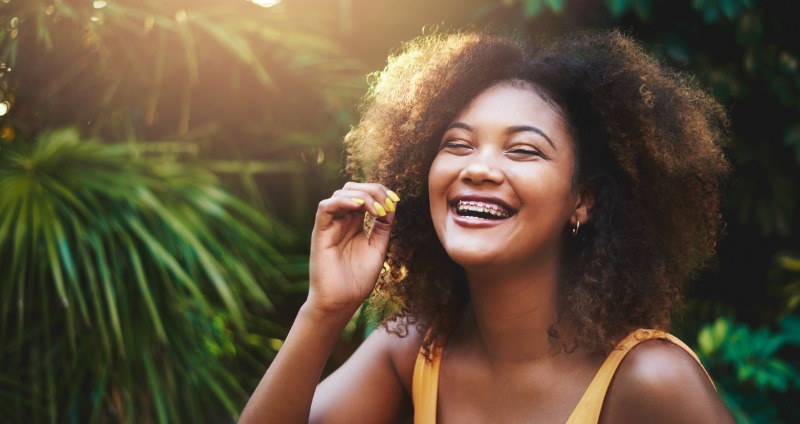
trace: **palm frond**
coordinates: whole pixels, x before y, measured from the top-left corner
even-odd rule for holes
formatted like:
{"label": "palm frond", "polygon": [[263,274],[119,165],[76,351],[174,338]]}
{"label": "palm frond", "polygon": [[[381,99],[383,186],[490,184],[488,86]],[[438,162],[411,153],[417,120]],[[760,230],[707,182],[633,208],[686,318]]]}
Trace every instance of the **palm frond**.
{"label": "palm frond", "polygon": [[[232,342],[235,332],[243,332],[252,305],[267,312],[273,306],[265,290],[276,290],[290,267],[290,261],[280,253],[292,238],[279,223],[226,193],[213,173],[166,153],[134,144],[109,146],[81,138],[75,129],[65,129],[43,134],[36,142],[0,146],[0,288],[3,295],[0,323],[0,398],[11,399],[10,416],[26,420],[41,412],[41,400],[46,400],[48,420],[107,418],[110,411],[130,421],[178,422],[188,412],[180,406],[189,398],[209,413],[233,417],[246,393],[225,367],[223,358],[236,354]],[[31,396],[19,397],[9,390],[30,375],[35,375]],[[92,393],[91,398],[60,395],[75,393]],[[61,392],[67,383],[74,391]]]}

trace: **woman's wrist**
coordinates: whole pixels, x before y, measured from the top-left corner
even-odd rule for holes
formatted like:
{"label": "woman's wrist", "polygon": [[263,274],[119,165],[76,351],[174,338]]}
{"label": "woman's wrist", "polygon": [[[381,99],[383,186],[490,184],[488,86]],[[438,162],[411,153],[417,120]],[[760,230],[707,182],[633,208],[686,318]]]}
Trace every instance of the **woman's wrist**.
{"label": "woman's wrist", "polygon": [[296,319],[307,321],[318,326],[327,327],[331,330],[335,330],[338,327],[341,331],[350,320],[357,310],[359,305],[355,305],[355,307],[343,307],[335,308],[322,306],[309,299],[301,306]]}

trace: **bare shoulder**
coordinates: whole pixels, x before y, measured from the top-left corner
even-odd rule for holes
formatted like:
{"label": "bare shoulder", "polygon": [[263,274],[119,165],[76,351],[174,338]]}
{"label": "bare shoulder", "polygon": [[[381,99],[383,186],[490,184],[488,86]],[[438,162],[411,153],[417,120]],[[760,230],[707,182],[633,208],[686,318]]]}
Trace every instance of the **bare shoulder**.
{"label": "bare shoulder", "polygon": [[397,323],[390,323],[389,329],[379,328],[372,332],[347,361],[318,385],[312,402],[310,422],[339,423],[365,422],[384,423],[404,422],[412,414],[411,395],[411,382],[416,354],[422,341],[422,334],[410,324],[407,332],[401,331],[405,327]]}
{"label": "bare shoulder", "polygon": [[411,388],[411,381],[416,360],[425,335],[425,326],[410,322],[404,318],[388,323],[387,328],[379,328],[374,331],[376,338],[382,343],[388,354],[399,379],[410,394]]}
{"label": "bare shoulder", "polygon": [[632,349],[621,363],[608,389],[602,411],[601,422],[623,423],[628,422],[672,423],[734,423],[733,418],[702,368],[689,353],[673,343],[666,340],[655,339],[643,342]]}

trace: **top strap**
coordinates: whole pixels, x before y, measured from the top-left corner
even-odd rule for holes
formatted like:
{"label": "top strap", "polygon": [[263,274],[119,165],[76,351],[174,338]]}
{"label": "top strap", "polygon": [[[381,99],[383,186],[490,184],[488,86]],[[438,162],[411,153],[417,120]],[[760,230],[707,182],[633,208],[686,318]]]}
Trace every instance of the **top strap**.
{"label": "top strap", "polygon": [[654,339],[662,339],[667,340],[680,347],[692,356],[702,369],[713,385],[713,382],[697,356],[685,343],[672,335],[659,330],[643,329],[638,329],[621,341],[609,355],[595,376],[568,420],[566,424],[598,423],[602,407],[607,390],[619,364],[633,347],[644,341]]}
{"label": "top strap", "polygon": [[422,350],[418,353],[417,359],[415,363],[414,372],[412,383],[412,399],[414,407],[414,424],[436,424],[438,386],[440,366],[442,361],[443,348],[437,345],[433,345],[430,352],[431,356],[430,361],[423,355]]}

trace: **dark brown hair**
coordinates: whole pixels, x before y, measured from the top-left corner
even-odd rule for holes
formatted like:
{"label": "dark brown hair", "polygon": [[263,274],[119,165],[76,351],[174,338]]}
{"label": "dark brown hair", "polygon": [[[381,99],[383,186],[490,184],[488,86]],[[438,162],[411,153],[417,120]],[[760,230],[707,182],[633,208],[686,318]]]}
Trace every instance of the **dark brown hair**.
{"label": "dark brown hair", "polygon": [[[561,314],[569,314],[578,325],[572,341],[593,352],[607,352],[630,328],[643,327],[668,330],[671,312],[681,299],[682,286],[712,258],[724,225],[720,215],[720,187],[730,168],[722,150],[726,137],[727,118],[725,109],[691,79],[659,63],[636,42],[618,31],[580,33],[543,45],[480,32],[463,32],[423,36],[406,44],[400,53],[390,57],[386,68],[377,75],[361,106],[362,119],[344,139],[348,155],[347,171],[355,178],[379,182],[401,195],[385,269],[370,302],[382,315],[384,324],[402,317],[405,324],[431,328],[424,346],[444,338],[456,322],[460,309],[468,299],[462,270],[446,254],[433,229],[428,203],[427,175],[445,127],[480,92],[502,81],[521,81],[531,85],[561,113],[574,140],[577,159],[573,180],[575,190],[589,190],[596,199],[589,220],[567,244],[557,302]],[[392,331],[402,333],[406,327],[392,325]]]}

